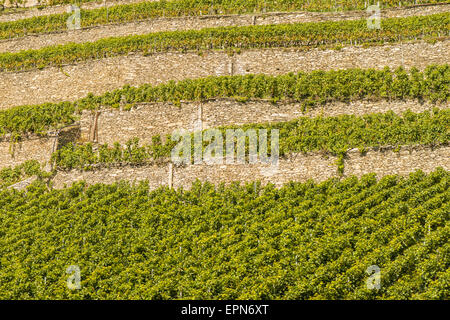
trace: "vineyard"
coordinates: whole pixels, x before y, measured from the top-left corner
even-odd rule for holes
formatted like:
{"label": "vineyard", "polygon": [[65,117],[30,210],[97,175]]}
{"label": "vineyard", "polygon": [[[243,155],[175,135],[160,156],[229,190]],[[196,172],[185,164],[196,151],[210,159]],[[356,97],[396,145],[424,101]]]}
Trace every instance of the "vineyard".
{"label": "vineyard", "polygon": [[450,69],[448,64],[439,66],[430,66],[422,72],[412,68],[409,72],[400,68],[393,71],[388,68],[381,70],[366,70],[358,69],[327,71],[302,72],[278,76],[255,75],[239,76],[211,77],[200,79],[190,79],[176,83],[174,81],[156,86],[144,85],[137,88],[128,86],[99,96],[90,95],[75,102],[47,103],[42,105],[22,106],[0,111],[0,136],[10,135],[15,141],[29,133],[44,134],[49,130],[74,123],[82,110],[93,110],[103,108],[118,108],[125,102],[124,109],[131,110],[137,103],[154,102],[171,102],[179,106],[181,101],[198,101],[222,98],[232,98],[244,102],[250,99],[270,99],[274,104],[278,101],[289,100],[301,102],[303,110],[334,101],[348,102],[364,99],[387,100],[416,99],[422,101],[426,101],[447,103],[450,97]]}
{"label": "vineyard", "polygon": [[441,37],[447,37],[450,33],[450,13],[445,13],[427,16],[392,19],[383,19],[383,29],[368,29],[366,20],[276,25],[210,28],[189,31],[160,32],[143,35],[101,39],[97,41],[46,47],[42,49],[0,54],[0,71],[26,70],[36,68],[40,69],[49,66],[57,66],[92,59],[104,58],[138,52],[146,55],[156,52],[196,50],[262,48],[285,47],[298,47],[306,49],[322,46],[333,46],[345,44],[364,44],[371,45],[421,39],[425,37],[430,40],[436,40]]}
{"label": "vineyard", "polygon": [[[292,183],[280,189],[250,184],[244,186],[216,187],[209,184],[195,184],[190,191],[161,188],[150,193],[145,183],[134,186],[125,184],[87,186],[81,183],[63,190],[48,191],[44,185],[36,183],[25,192],[5,190],[0,192],[1,246],[0,294],[2,299],[278,299],[448,299],[449,237],[449,173],[441,169],[427,175],[419,171],[406,178],[389,176],[377,181],[373,175],[339,181],[331,180],[321,183]],[[80,290],[68,291],[65,287],[65,268],[74,263],[80,264],[84,284]],[[374,263],[383,269],[382,289],[373,291],[365,288],[366,268]]]}
{"label": "vineyard", "polygon": [[[250,8],[285,10],[320,11],[327,11],[336,9],[349,10],[360,10],[364,9],[367,2],[360,0],[318,0],[316,1],[302,0],[295,1],[294,3],[288,0],[245,0],[241,1],[231,0],[216,0],[211,8],[246,11]],[[170,2],[162,1],[161,4],[152,5],[151,7],[173,9],[180,9],[193,8],[200,8],[208,12],[208,6],[212,6],[210,0],[176,0]],[[392,7],[414,5],[419,4],[433,4],[446,3],[446,0],[405,0],[401,1],[391,0],[387,0],[382,3],[383,7]],[[41,0],[38,5],[41,9],[46,6],[52,6],[75,3],[79,5],[87,4],[99,1],[95,0],[77,0],[73,2],[69,0]],[[26,7],[28,0],[10,0],[12,1],[1,0],[0,5],[4,5],[9,3],[9,7]],[[112,2],[121,2],[114,0]]]}
{"label": "vineyard", "polygon": [[[224,136],[227,129],[255,130],[258,134],[262,128],[270,132],[274,129],[279,130],[279,153],[283,156],[296,152],[305,152],[319,151],[343,156],[348,149],[359,148],[362,153],[370,147],[378,147],[392,144],[398,148],[404,145],[412,145],[416,144],[438,146],[447,143],[450,139],[450,110],[436,110],[432,114],[428,113],[416,114],[409,112],[400,117],[390,112],[386,114],[370,114],[363,117],[348,116],[320,118],[300,118],[294,121],[266,125],[256,124],[239,127],[219,128]],[[69,144],[62,148],[51,156],[59,170],[66,170],[76,168],[88,170],[95,164],[109,165],[120,164],[141,164],[161,158],[169,158],[171,153],[178,141],[174,141],[168,136],[163,143],[160,136],[153,136],[151,145],[140,145],[138,138],[131,139],[123,146],[116,142],[111,148],[107,144],[99,146],[95,152],[91,143],[76,146]],[[224,140],[222,148],[225,156],[226,147]],[[194,154],[194,143],[191,142],[192,148],[191,156]],[[248,138],[245,143],[248,150]],[[193,133],[190,141],[194,141]]]}
{"label": "vineyard", "polygon": [[[0,299],[27,300],[195,299],[332,300],[450,300],[450,142],[450,14],[446,9],[450,2],[434,0],[383,1],[379,4],[364,0],[124,0],[104,1],[84,0],[0,1],[0,246]],[[66,8],[75,4],[80,7],[80,30],[70,30],[69,21],[76,16]],[[374,27],[369,22],[377,18],[374,9],[381,9],[381,27]],[[227,161],[230,148],[232,161],[208,162],[208,156]],[[228,133],[244,133],[228,138]]]}
{"label": "vineyard", "polygon": [[[307,9],[302,1],[263,1],[259,0],[253,1],[228,1],[230,0],[215,1],[212,5],[210,0],[195,1],[189,0],[181,0],[176,1],[171,1],[143,2],[123,5],[119,5],[109,8],[104,8],[88,10],[81,10],[81,26],[83,28],[113,23],[121,23],[166,17],[198,16],[216,14],[248,14],[258,12],[286,12],[303,10]],[[71,14],[65,13],[31,18],[8,22],[0,23],[0,39],[5,39],[23,36],[29,34],[45,33],[59,31],[66,29],[66,23]],[[345,10],[361,9],[360,6],[365,4],[362,3],[353,8],[354,1],[343,3],[332,1],[311,1],[311,5],[316,7],[309,7],[308,10],[328,11],[332,11],[338,8]],[[398,1],[383,2],[388,8],[394,5],[398,5]],[[433,1],[427,1],[424,3],[433,3]],[[447,3],[444,1],[436,1],[442,3]]]}

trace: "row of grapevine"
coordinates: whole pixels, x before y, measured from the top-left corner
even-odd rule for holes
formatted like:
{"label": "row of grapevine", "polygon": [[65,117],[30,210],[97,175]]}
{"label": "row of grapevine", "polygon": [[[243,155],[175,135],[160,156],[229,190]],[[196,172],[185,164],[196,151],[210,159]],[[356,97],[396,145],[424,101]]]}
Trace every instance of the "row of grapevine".
{"label": "row of grapevine", "polygon": [[[109,185],[98,184],[88,187],[82,182],[61,190],[48,190],[45,184],[36,181],[24,192],[2,189],[0,195],[0,299],[355,299],[448,299],[449,242],[449,172],[439,168],[429,174],[418,171],[406,177],[388,176],[379,180],[372,174],[361,178],[333,179],[320,183],[290,183],[278,189],[270,185],[262,188],[258,182],[244,185],[217,186],[195,183],[190,190],[160,188],[150,192],[147,183],[132,185],[125,183]],[[68,290],[66,268],[71,265],[77,265],[81,271],[81,290]],[[365,271],[374,264],[381,270],[380,289],[368,289],[365,283],[369,276]]]}
{"label": "row of grapevine", "polygon": [[[255,129],[256,134],[261,129],[266,129],[270,133],[274,128],[279,130],[279,154],[285,156],[293,152],[307,152],[316,151],[325,152],[337,155],[343,155],[348,149],[359,148],[361,152],[365,152],[368,147],[377,147],[388,145],[399,147],[405,145],[429,145],[434,146],[446,144],[450,141],[450,109],[437,110],[433,112],[413,113],[408,111],[401,116],[396,115],[392,112],[366,115],[358,117],[353,115],[347,115],[335,117],[300,118],[293,121],[267,124],[254,124],[219,128],[223,137],[229,128],[246,130]],[[116,142],[112,148],[105,144],[100,146],[94,150],[92,143],[77,145],[70,143],[58,150],[51,157],[59,170],[66,170],[75,168],[89,170],[95,165],[110,166],[120,164],[144,164],[163,158],[168,158],[178,141],[172,141],[169,134],[162,142],[161,136],[154,136],[150,145],[140,145],[137,138],[131,139],[123,146]],[[192,133],[191,138],[191,156],[194,157],[194,138]],[[226,142],[223,138],[222,152],[225,156]],[[245,143],[248,150],[248,138]],[[204,142],[204,148],[210,143]]]}
{"label": "row of grapevine", "polygon": [[[88,10],[81,10],[81,27],[87,27],[111,23],[121,23],[163,17],[196,16],[212,14],[241,14],[257,12],[289,11],[310,10],[325,11],[363,9],[368,0],[362,1],[352,1],[311,1],[310,7],[303,1],[250,0],[246,1],[224,0],[213,1],[209,0],[178,0],[176,1],[167,1],[145,2],[113,6],[113,7]],[[41,16],[9,22],[0,23],[0,39],[5,39],[13,37],[19,37],[29,34],[52,32],[67,29],[66,21],[71,14],[64,13],[45,16]],[[398,6],[398,1],[381,1],[386,7]],[[423,1],[427,3],[445,3],[445,1]]]}
{"label": "row of grapevine", "polygon": [[94,42],[76,43],[46,47],[35,50],[26,50],[15,53],[0,53],[0,71],[15,71],[54,66],[94,59],[123,55],[133,52],[140,52],[145,55],[155,52],[222,49],[261,48],[288,47],[301,47],[305,49],[323,46],[334,46],[338,44],[365,44],[369,45],[407,40],[422,39],[426,37],[433,39],[450,35],[450,13],[444,13],[426,16],[416,16],[404,18],[389,18],[383,20],[383,29],[368,29],[366,19],[349,21],[252,26],[208,28],[197,30],[160,32],[141,35],[106,38]]}
{"label": "row of grapevine", "polygon": [[210,77],[198,79],[190,79],[153,86],[143,85],[137,88],[128,86],[97,96],[91,95],[74,102],[49,103],[38,105],[19,106],[0,111],[0,136],[11,134],[15,140],[28,133],[45,134],[47,130],[73,123],[77,118],[77,114],[83,110],[105,108],[119,108],[121,101],[129,107],[137,103],[150,102],[172,102],[179,105],[181,101],[198,101],[210,99],[233,98],[243,102],[250,99],[269,99],[275,102],[282,100],[300,102],[304,109],[335,101],[349,102],[364,99],[378,100],[383,99],[415,99],[436,102],[447,102],[450,96],[450,69],[448,65],[434,65],[421,72],[413,68],[407,72],[401,68],[394,70],[353,69],[330,71],[320,71],[292,73],[279,76],[257,75]]}
{"label": "row of grapevine", "polygon": [[[152,136],[150,144],[143,144],[135,137],[124,144],[102,145],[63,140],[51,157],[53,172],[44,172],[38,162],[33,160],[17,166],[0,170],[0,299],[414,299],[418,298],[449,299],[450,240],[450,171],[439,167],[430,173],[417,171],[406,176],[392,175],[379,179],[374,173],[361,177],[335,178],[322,182],[290,182],[279,188],[256,181],[242,185],[237,182],[230,185],[195,182],[189,190],[164,187],[151,191],[147,182],[121,182],[88,186],[86,182],[77,182],[69,187],[54,189],[49,181],[56,172],[77,169],[85,170],[122,165],[134,166],[167,161],[177,141],[168,136]],[[16,141],[31,134],[45,135],[48,130],[75,123],[82,111],[115,108],[131,110],[139,103],[165,103],[182,107],[181,102],[231,98],[244,104],[250,99],[284,103],[295,102],[302,111],[335,102],[411,100],[444,105],[422,113],[371,113],[363,116],[303,117],[287,122],[238,125],[215,128],[223,136],[228,129],[267,130],[271,138],[274,129],[279,130],[279,155],[287,158],[292,153],[316,152],[337,157],[338,171],[342,170],[346,151],[357,147],[363,155],[369,148],[389,147],[398,152],[403,146],[436,147],[448,146],[450,135],[450,110],[447,106],[450,94],[450,69],[448,64],[430,66],[424,70],[355,69],[291,73],[279,76],[255,75],[212,77],[136,87],[127,86],[98,96],[91,94],[77,101],[20,106],[0,111],[0,137]],[[341,44],[373,45],[408,40],[444,40],[450,35],[450,13],[426,16],[383,20],[381,30],[367,29],[366,20],[262,26],[215,28],[192,31],[163,32],[42,48],[43,49],[0,54],[0,72],[27,70],[137,52],[146,55],[154,52],[219,50],[238,51],[242,48],[331,48]],[[254,0],[162,0],[82,12],[83,26],[166,16],[305,10],[363,9],[370,0]],[[57,30],[65,26],[68,15],[62,14],[0,24],[0,39]],[[368,268],[375,266],[381,270],[380,289],[367,288]],[[68,289],[68,266],[79,268],[81,277],[79,290]],[[39,177],[23,191],[9,187],[30,175]],[[48,5],[65,4],[70,0],[44,0]],[[399,6],[399,0],[385,0],[384,6]],[[191,156],[196,152],[191,133]],[[247,151],[249,141],[244,137]]]}
{"label": "row of grapevine", "polygon": [[7,187],[29,177],[36,175],[42,177],[46,174],[41,170],[41,166],[38,161],[34,160],[28,160],[21,164],[17,165],[14,167],[5,167],[0,170],[0,188]]}
{"label": "row of grapevine", "polygon": [[[218,10],[225,8],[233,10],[245,10],[246,7],[251,7],[257,10],[266,11],[275,8],[287,8],[293,10],[321,11],[344,10],[350,10],[365,9],[367,5],[371,1],[365,0],[317,0],[313,1],[305,0],[300,0],[293,2],[289,0],[245,0],[241,1],[231,0],[216,0],[212,2],[209,0],[175,0],[165,1],[159,6],[163,8],[186,8],[188,3],[194,8],[200,5]],[[439,4],[446,3],[448,0],[385,0],[379,5],[384,8],[407,6],[426,4]],[[62,5],[67,4],[73,4],[82,5],[86,3],[98,2],[98,0],[39,0],[38,8],[42,9],[48,6]],[[27,0],[2,0],[0,3],[0,9],[5,7],[9,3],[9,7],[13,7],[18,8],[23,7],[27,4]],[[120,0],[111,0],[108,2],[115,2],[120,3]]]}

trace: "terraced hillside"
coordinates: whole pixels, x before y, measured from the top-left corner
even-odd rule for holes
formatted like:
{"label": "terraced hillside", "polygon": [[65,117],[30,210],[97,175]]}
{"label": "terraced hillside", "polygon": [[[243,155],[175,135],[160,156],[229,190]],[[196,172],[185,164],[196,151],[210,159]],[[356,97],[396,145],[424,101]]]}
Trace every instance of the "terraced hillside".
{"label": "terraced hillside", "polygon": [[[64,1],[48,1],[40,7],[9,8],[0,13],[0,296],[4,299],[280,299],[449,299],[449,271],[450,69],[450,3],[441,1],[384,1],[381,10],[381,28],[371,28],[365,1],[236,1],[176,0],[152,1],[81,2],[80,29],[68,30]],[[80,290],[68,289],[66,268],[79,265],[82,277]],[[366,269],[375,266],[382,272],[379,289],[368,288]],[[230,131],[247,133],[248,137],[227,139]]]}

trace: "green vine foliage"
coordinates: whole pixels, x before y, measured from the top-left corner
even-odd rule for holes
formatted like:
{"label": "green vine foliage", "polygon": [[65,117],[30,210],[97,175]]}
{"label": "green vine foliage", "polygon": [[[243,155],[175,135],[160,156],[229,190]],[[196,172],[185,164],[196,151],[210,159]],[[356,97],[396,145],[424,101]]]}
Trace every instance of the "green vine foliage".
{"label": "green vine foliage", "polygon": [[[357,148],[364,150],[368,147],[415,145],[422,145],[435,146],[449,143],[450,137],[450,109],[441,110],[437,109],[432,112],[414,113],[407,111],[401,117],[392,112],[366,115],[362,116],[346,115],[335,117],[323,117],[311,118],[303,117],[293,121],[270,124],[253,124],[249,125],[224,127],[220,128],[223,137],[225,137],[226,129],[239,128],[245,131],[251,129],[266,129],[269,133],[274,129],[279,129],[279,155],[284,156],[297,152],[323,152],[339,155],[340,159],[339,165],[342,166],[342,157],[348,149]],[[130,140],[123,146],[116,142],[113,147],[101,144],[95,151],[91,143],[78,145],[68,144],[53,154],[52,159],[59,170],[81,169],[90,171],[96,165],[108,166],[120,164],[143,164],[170,157],[171,151],[177,143],[167,136],[163,144],[160,136],[154,136],[151,145],[140,145],[137,138]],[[191,138],[191,155],[194,156],[194,138],[192,133]],[[225,139],[223,139],[223,151],[225,156],[226,149]],[[245,145],[248,151],[248,139]],[[204,143],[204,148],[209,144]]]}
{"label": "green vine foliage", "polygon": [[[369,1],[341,1],[327,0],[323,1],[259,0],[236,1],[232,0],[188,0],[179,0],[177,1],[167,1],[145,2],[113,6],[113,7],[88,10],[81,10],[81,27],[88,27],[112,23],[124,23],[138,20],[151,19],[163,17],[198,16],[212,14],[250,14],[255,12],[294,11],[302,10],[313,11],[325,11],[344,10],[365,9],[364,5]],[[24,35],[59,31],[67,29],[66,22],[70,14],[56,14],[0,23],[0,39],[7,39],[13,37],[19,37]],[[379,3],[383,8],[399,6],[398,0],[392,0]],[[447,1],[422,1],[422,3],[444,3]],[[404,5],[414,4],[414,1],[403,1]],[[61,2],[73,4],[73,1],[65,0]]]}
{"label": "green vine foliage", "polygon": [[302,103],[304,109],[329,102],[339,101],[346,102],[363,99],[382,100],[415,99],[436,102],[447,102],[450,96],[450,68],[448,64],[428,66],[422,73],[413,67],[409,72],[401,68],[392,71],[388,67],[382,70],[366,69],[355,69],[291,73],[279,76],[257,75],[210,77],[198,79],[189,79],[177,82],[172,81],[157,86],[145,85],[136,88],[128,86],[97,96],[90,94],[86,97],[74,102],[48,103],[37,105],[20,106],[0,111],[0,136],[11,135],[17,138],[33,133],[44,134],[47,130],[73,123],[80,111],[88,109],[117,108],[125,101],[130,106],[137,103],[156,102],[171,102],[179,105],[181,101],[200,101],[209,99],[232,98],[242,102],[251,99],[268,99],[274,102],[288,100]]}
{"label": "green vine foliage", "polygon": [[31,105],[17,107],[0,111],[0,135],[3,136],[10,134],[17,136],[28,133],[41,134],[45,134],[48,129],[53,127],[57,124],[61,126],[73,123],[75,119],[74,117],[75,107],[74,103],[65,102],[60,103],[47,103],[39,105],[29,106]]}
{"label": "green vine foliage", "polygon": [[450,28],[450,13],[443,13],[434,15],[384,19],[382,29],[368,29],[366,20],[308,23],[231,27],[208,28],[197,30],[160,32],[140,35],[107,38],[98,40],[94,42],[76,43],[46,47],[35,50],[25,50],[14,53],[0,53],[0,71],[15,71],[56,66],[94,59],[123,55],[133,52],[140,52],[144,54],[150,54],[156,52],[196,50],[256,48],[297,47],[306,49],[321,46],[326,46],[340,44],[378,44],[429,37],[435,39],[440,36],[448,36]]}
{"label": "green vine foliage", "polygon": [[39,179],[48,178],[51,174],[42,170],[39,162],[35,160],[28,160],[23,163],[15,166],[16,167],[5,167],[0,170],[0,189],[12,185],[32,176],[37,176]]}
{"label": "green vine foliage", "polygon": [[[449,223],[450,200],[448,171],[438,167],[433,173],[414,172],[407,177],[388,176],[379,180],[372,174],[361,178],[333,179],[320,183],[289,183],[279,189],[254,183],[243,185],[217,186],[195,183],[190,190],[160,188],[151,192],[147,183],[131,185],[123,182],[110,185],[99,184],[88,187],[82,182],[60,190],[49,190],[44,184],[37,182],[28,187],[26,192],[0,189],[0,299],[297,299],[449,299],[448,278],[450,266]],[[81,289],[68,290],[66,269],[72,265],[80,266],[81,274]],[[367,289],[367,267],[377,265],[381,270],[380,290]]]}

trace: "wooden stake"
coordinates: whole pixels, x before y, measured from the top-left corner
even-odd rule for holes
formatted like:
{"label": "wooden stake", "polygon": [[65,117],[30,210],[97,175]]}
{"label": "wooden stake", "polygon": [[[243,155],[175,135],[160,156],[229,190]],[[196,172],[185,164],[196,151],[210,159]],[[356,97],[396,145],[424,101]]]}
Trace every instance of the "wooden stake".
{"label": "wooden stake", "polygon": [[173,188],[173,163],[170,162],[169,165],[169,171],[168,184],[169,188]]}

